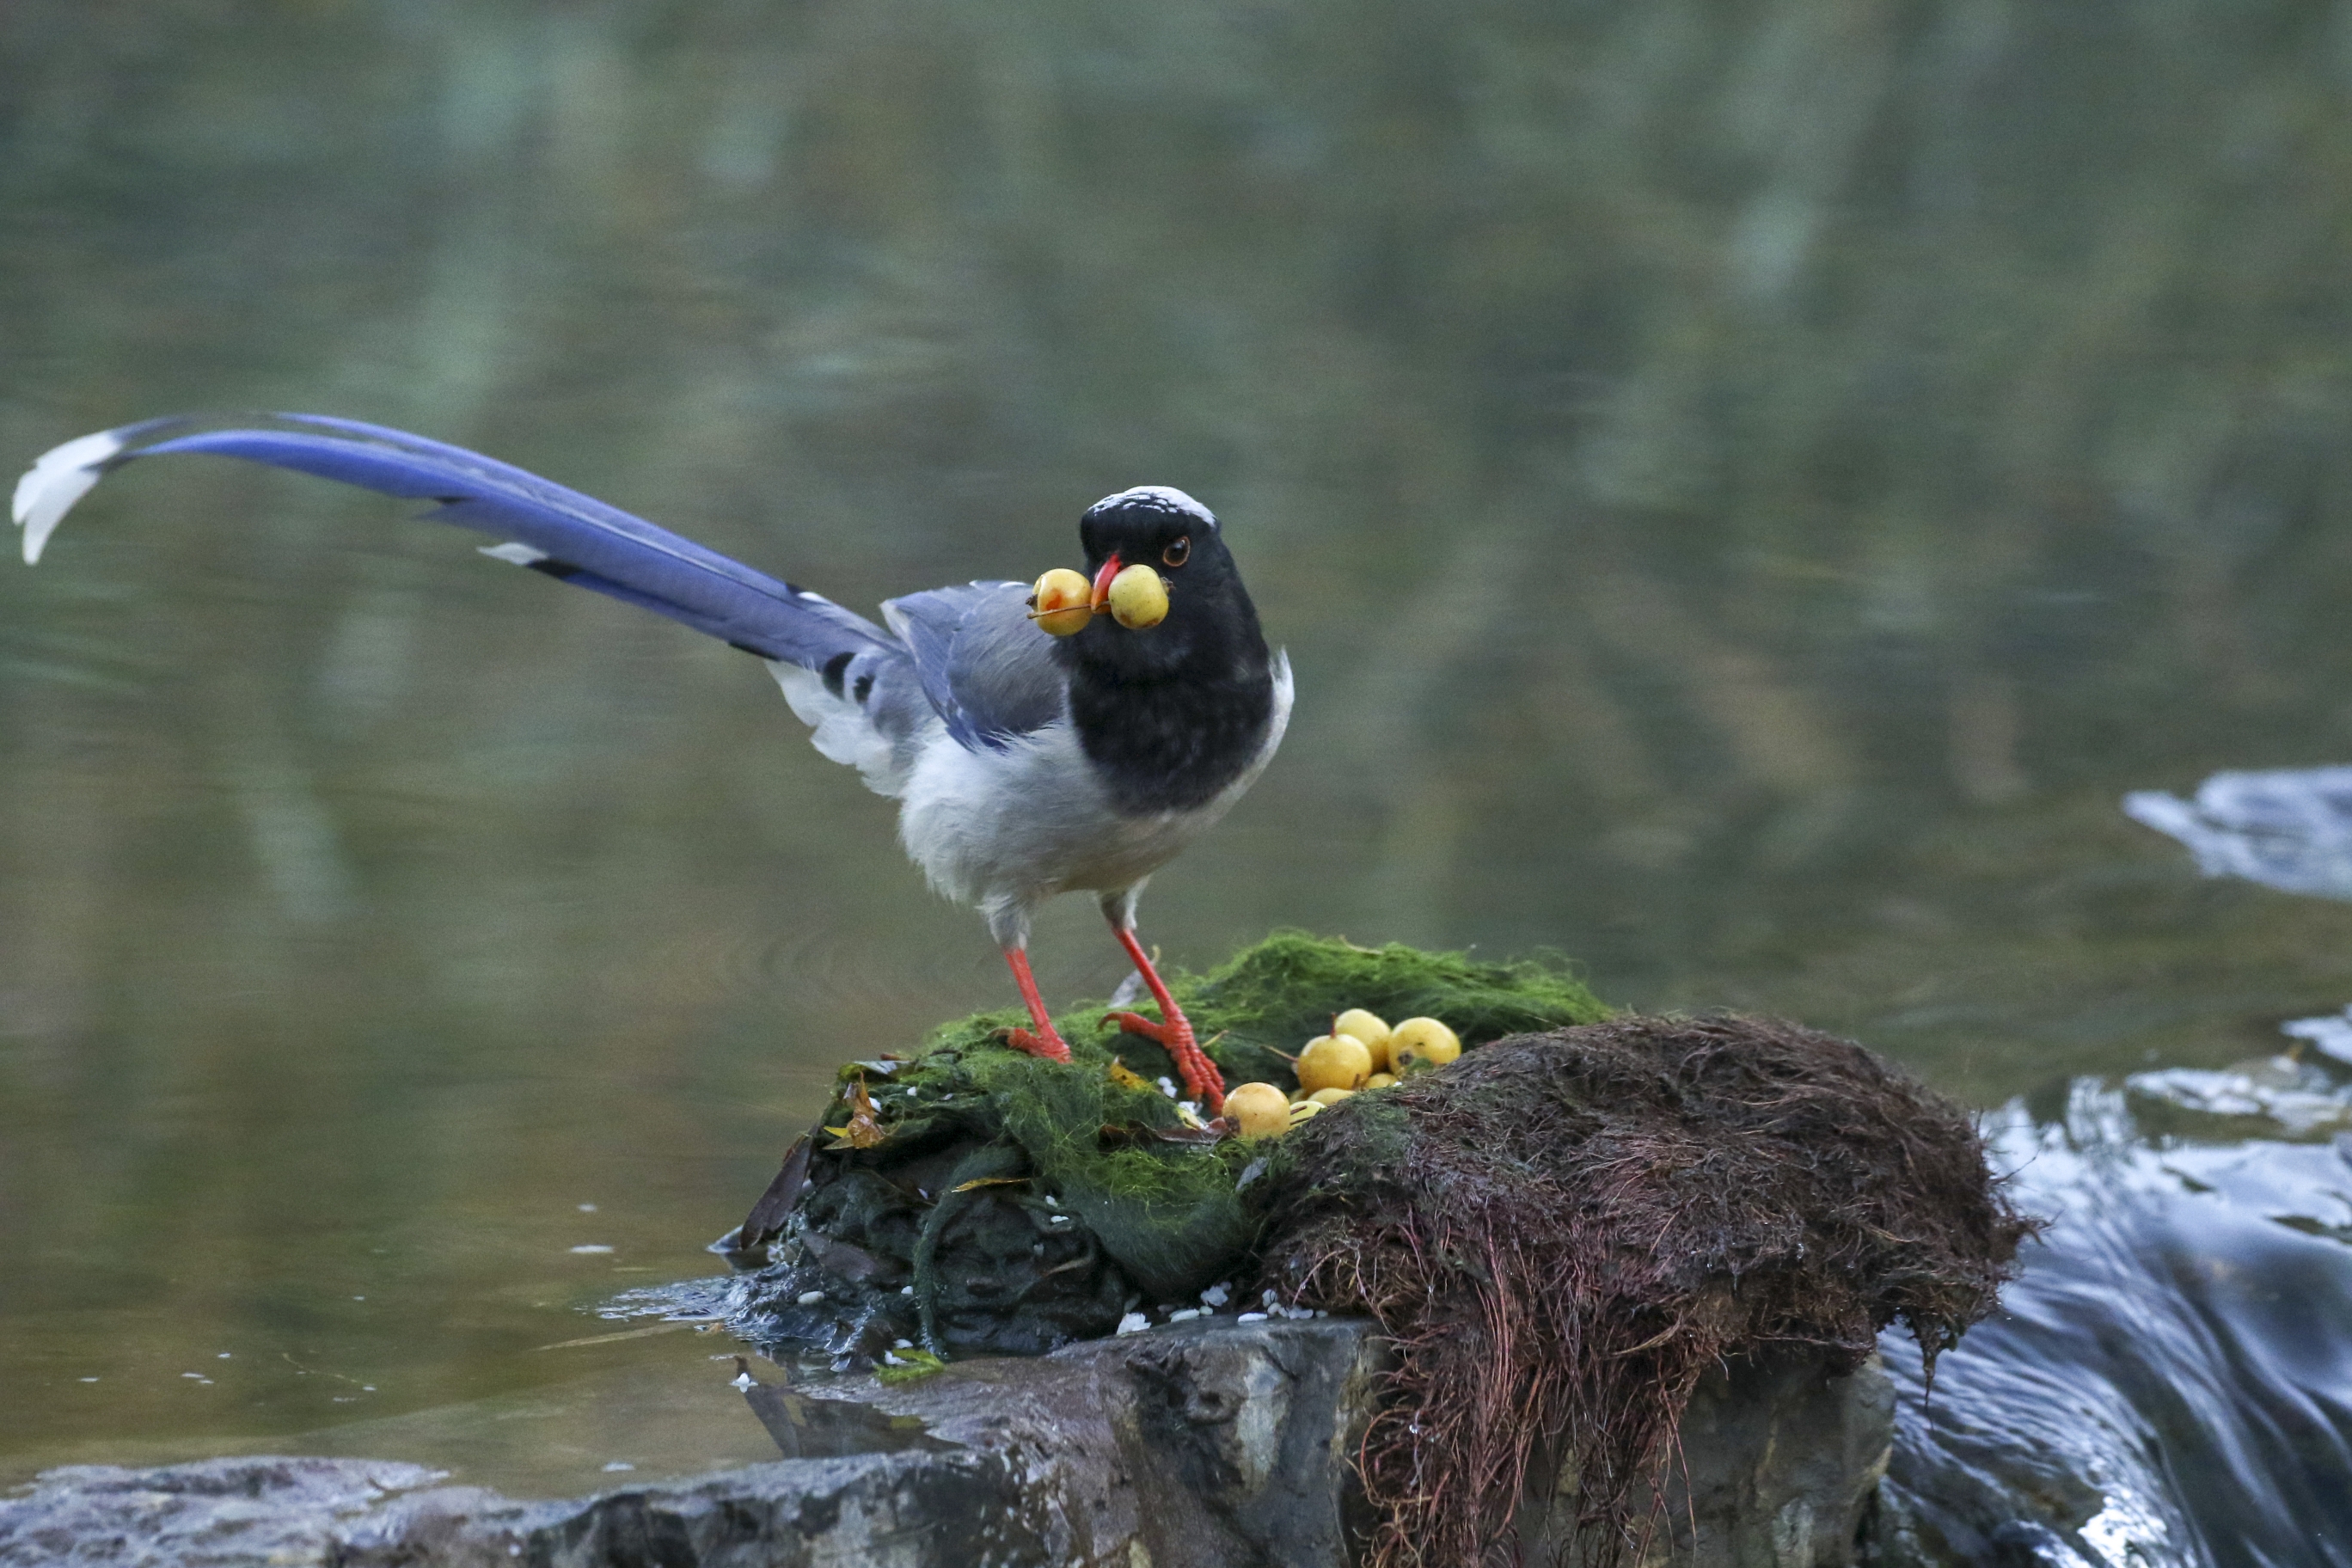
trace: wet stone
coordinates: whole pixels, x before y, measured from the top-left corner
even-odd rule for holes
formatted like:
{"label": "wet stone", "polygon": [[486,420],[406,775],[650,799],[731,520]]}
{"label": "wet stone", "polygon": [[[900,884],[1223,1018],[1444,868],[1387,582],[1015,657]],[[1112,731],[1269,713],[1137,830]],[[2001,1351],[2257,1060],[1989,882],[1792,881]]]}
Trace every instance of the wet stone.
{"label": "wet stone", "polygon": [[[147,1471],[80,1468],[49,1472],[27,1497],[0,1501],[0,1564],[111,1563],[334,1564],[339,1568],[499,1568],[517,1562],[588,1568],[706,1568],[751,1563],[870,1568],[1342,1568],[1370,1528],[1351,1468],[1388,1360],[1370,1323],[1344,1319],[1251,1322],[1215,1317],[1028,1358],[968,1360],[913,1384],[887,1387],[866,1376],[788,1387],[775,1368],[760,1366],[743,1397],[788,1458],[714,1475],[554,1501],[522,1501],[457,1486],[415,1466],[303,1459],[226,1460]],[[1843,1568],[1887,1450],[1888,1385],[1874,1367],[1843,1379],[1797,1359],[1703,1384],[1685,1428],[1685,1463],[1649,1560],[1698,1568]],[[1572,1494],[1531,1505],[1525,1526],[1574,1513]]]}

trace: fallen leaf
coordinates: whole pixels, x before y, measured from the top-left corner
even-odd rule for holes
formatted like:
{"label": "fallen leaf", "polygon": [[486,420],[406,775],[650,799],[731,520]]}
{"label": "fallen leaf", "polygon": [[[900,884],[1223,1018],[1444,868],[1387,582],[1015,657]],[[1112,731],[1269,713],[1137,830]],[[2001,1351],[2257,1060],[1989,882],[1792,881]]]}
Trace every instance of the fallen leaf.
{"label": "fallen leaf", "polygon": [[779,1172],[737,1232],[736,1246],[739,1250],[752,1250],[781,1233],[806,1181],[810,1142],[804,1134],[788,1149]]}
{"label": "fallen leaf", "polygon": [[836,1139],[827,1150],[872,1148],[883,1142],[887,1135],[877,1120],[874,1103],[862,1077],[853,1081],[845,1095],[852,1113],[844,1126],[824,1128]]}

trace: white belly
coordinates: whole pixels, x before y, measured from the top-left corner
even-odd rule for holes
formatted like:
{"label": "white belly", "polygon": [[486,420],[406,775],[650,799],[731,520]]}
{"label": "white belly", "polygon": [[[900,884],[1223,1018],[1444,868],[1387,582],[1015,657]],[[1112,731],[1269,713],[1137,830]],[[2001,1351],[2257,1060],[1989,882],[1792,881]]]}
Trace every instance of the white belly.
{"label": "white belly", "polygon": [[1064,721],[1024,739],[1003,751],[968,751],[945,737],[924,750],[907,784],[900,821],[901,841],[938,890],[960,902],[984,907],[1008,898],[1031,905],[1064,891],[1117,891],[1146,878],[1214,821],[1230,803],[1222,798],[1194,811],[1126,817],[1114,811],[1085,763],[1073,728]]}
{"label": "white belly", "polygon": [[1269,762],[1289,718],[1291,685],[1286,659],[1277,659],[1275,705],[1265,741],[1250,766],[1212,801],[1193,810],[1127,816],[1114,810],[1084,759],[1075,730],[1066,720],[1016,742],[1003,751],[967,751],[940,730],[927,735],[907,780],[900,819],[901,841],[938,892],[985,912],[1000,942],[1024,941],[1030,910],[1052,896],[1069,891],[1118,892],[1139,884],[1223,816]]}

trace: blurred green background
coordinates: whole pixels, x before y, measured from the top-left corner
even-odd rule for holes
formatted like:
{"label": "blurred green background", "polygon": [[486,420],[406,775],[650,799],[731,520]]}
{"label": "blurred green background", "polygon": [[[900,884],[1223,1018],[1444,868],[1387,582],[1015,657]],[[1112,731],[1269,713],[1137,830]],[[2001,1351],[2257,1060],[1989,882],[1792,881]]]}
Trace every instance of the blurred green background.
{"label": "blurred green background", "polygon": [[[2197,878],[2185,852],[2120,816],[2126,788],[2186,788],[2212,769],[2352,760],[2352,6],[2244,0],[1643,0],[1643,4],[769,0],[152,0],[133,8],[8,0],[0,33],[0,467],[86,431],[164,412],[298,408],[383,421],[489,450],[865,609],[896,591],[1072,563],[1078,511],[1129,483],[1181,484],[1216,508],[1299,688],[1285,752],[1229,823],[1154,884],[1143,933],[1194,968],[1276,924],[1505,953],[1556,949],[1622,1004],[1770,1010],[1856,1036],[1979,1104],[2153,1061],[2211,1066],[2268,1048],[2277,1019],[2352,1002],[2352,910]],[[724,1346],[677,1334],[556,1352],[613,1289],[703,1271],[841,1059],[1011,994],[980,922],[931,899],[895,846],[891,808],[815,753],[757,664],[663,621],[488,563],[396,501],[196,458],[131,468],[84,504],[36,572],[0,564],[0,1480],[60,1459],[340,1444],[522,1484],[572,1485],[604,1460],[690,1468],[708,1410],[657,1415]],[[1050,995],[1101,994],[1121,972],[1090,906],[1070,900],[1034,943]]]}

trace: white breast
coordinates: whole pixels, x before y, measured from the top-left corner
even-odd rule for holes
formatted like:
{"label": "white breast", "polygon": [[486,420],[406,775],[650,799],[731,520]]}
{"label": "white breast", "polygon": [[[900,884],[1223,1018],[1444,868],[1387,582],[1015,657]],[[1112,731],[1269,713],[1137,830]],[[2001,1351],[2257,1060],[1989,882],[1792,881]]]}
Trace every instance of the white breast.
{"label": "white breast", "polygon": [[1269,763],[1286,727],[1294,693],[1286,655],[1276,659],[1274,702],[1265,740],[1248,768],[1212,801],[1193,810],[1127,816],[1115,811],[1085,759],[1073,727],[1065,720],[1001,750],[967,751],[941,730],[927,737],[905,785],[899,835],[909,855],[940,894],[982,910],[1001,944],[1025,940],[1031,910],[1050,897],[1067,891],[1117,892],[1138,885],[1223,816]]}

